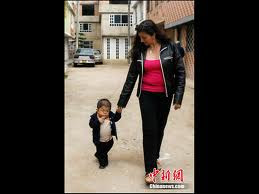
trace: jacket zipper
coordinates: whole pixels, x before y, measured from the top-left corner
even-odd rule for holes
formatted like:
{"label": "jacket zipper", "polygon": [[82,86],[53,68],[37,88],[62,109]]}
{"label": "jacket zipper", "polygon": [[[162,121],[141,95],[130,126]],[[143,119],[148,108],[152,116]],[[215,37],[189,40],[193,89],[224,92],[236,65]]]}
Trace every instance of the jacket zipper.
{"label": "jacket zipper", "polygon": [[143,76],[143,56],[141,52],[141,67],[142,73],[140,85],[140,93],[138,97],[140,97],[141,93],[142,82]]}
{"label": "jacket zipper", "polygon": [[166,93],[166,97],[168,97],[167,88],[165,78],[163,69],[161,60],[160,56],[162,51],[166,49],[168,47],[164,47],[166,48],[163,48],[160,52],[159,58],[162,72],[163,77],[165,86]]}

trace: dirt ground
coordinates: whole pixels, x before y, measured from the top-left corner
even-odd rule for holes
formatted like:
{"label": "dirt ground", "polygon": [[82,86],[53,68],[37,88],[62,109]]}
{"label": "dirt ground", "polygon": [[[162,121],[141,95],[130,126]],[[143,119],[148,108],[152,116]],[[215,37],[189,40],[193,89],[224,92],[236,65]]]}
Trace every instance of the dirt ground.
{"label": "dirt ground", "polygon": [[109,153],[109,165],[104,169],[100,169],[97,161],[94,155],[95,151],[95,147],[92,141],[92,131],[88,124],[90,115],[95,112],[97,100],[104,97],[108,98],[112,103],[112,111],[116,111],[116,105],[126,77],[129,65],[121,63],[122,64],[109,64],[97,65],[93,68],[85,67],[73,68],[68,68],[67,74],[68,76],[65,80],[65,184],[65,193],[96,192],[162,192],[179,193],[194,192],[194,89],[187,84],[181,109],[176,111],[172,107],[169,115],[161,150],[161,160],[163,169],[172,171],[174,170],[183,169],[183,174],[184,182],[188,186],[184,189],[151,189],[145,185],[144,178],[144,163],[142,141],[141,116],[138,101],[136,95],[137,83],[127,106],[123,111],[121,120],[116,123],[118,136],[118,142],[114,137],[114,145],[112,149]]}

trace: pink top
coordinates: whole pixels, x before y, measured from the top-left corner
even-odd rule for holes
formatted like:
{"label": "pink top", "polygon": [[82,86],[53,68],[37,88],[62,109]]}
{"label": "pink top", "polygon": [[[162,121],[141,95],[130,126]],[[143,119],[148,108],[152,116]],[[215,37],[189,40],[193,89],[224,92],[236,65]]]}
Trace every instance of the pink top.
{"label": "pink top", "polygon": [[160,62],[160,60],[145,60],[144,63],[144,72],[141,89],[145,91],[154,92],[165,92],[165,87],[162,72]]}

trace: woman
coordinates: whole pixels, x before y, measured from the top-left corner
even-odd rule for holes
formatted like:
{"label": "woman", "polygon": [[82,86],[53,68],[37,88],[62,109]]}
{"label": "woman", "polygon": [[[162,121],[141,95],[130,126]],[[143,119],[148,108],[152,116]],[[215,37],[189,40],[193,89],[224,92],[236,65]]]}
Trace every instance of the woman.
{"label": "woman", "polygon": [[139,99],[142,121],[143,143],[145,170],[145,181],[147,184],[154,183],[149,175],[158,164],[159,154],[165,128],[173,97],[174,96],[173,104],[175,110],[180,109],[183,97],[185,85],[185,70],[183,61],[175,44],[171,43],[169,39],[161,32],[152,20],[145,20],[136,27],[137,32],[132,50],[131,51],[131,59],[132,59],[125,83],[121,93],[117,104],[120,111],[126,107],[138,76],[140,75],[137,92],[137,96]]}

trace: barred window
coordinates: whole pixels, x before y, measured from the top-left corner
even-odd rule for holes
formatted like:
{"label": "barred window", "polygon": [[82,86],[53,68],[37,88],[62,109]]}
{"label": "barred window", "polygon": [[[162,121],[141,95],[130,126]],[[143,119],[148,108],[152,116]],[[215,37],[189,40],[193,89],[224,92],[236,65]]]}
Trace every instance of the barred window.
{"label": "barred window", "polygon": [[110,59],[110,40],[111,39],[107,38],[107,59]]}
{"label": "barred window", "polygon": [[80,23],[80,32],[92,32],[92,24],[88,23]]}
{"label": "barred window", "polygon": [[129,46],[128,42],[128,38],[125,38],[125,59],[129,58],[128,57],[128,46]]}
{"label": "barred window", "polygon": [[[110,17],[110,26],[128,26],[128,15],[126,14],[115,15],[111,14]],[[132,26],[132,14],[130,14],[130,26]]]}
{"label": "barred window", "polygon": [[186,49],[187,52],[191,52],[194,51],[194,24],[192,23],[193,24],[189,24],[187,27],[187,35],[186,40],[187,44]]}
{"label": "barred window", "polygon": [[119,59],[119,39],[116,39],[116,59]]}

